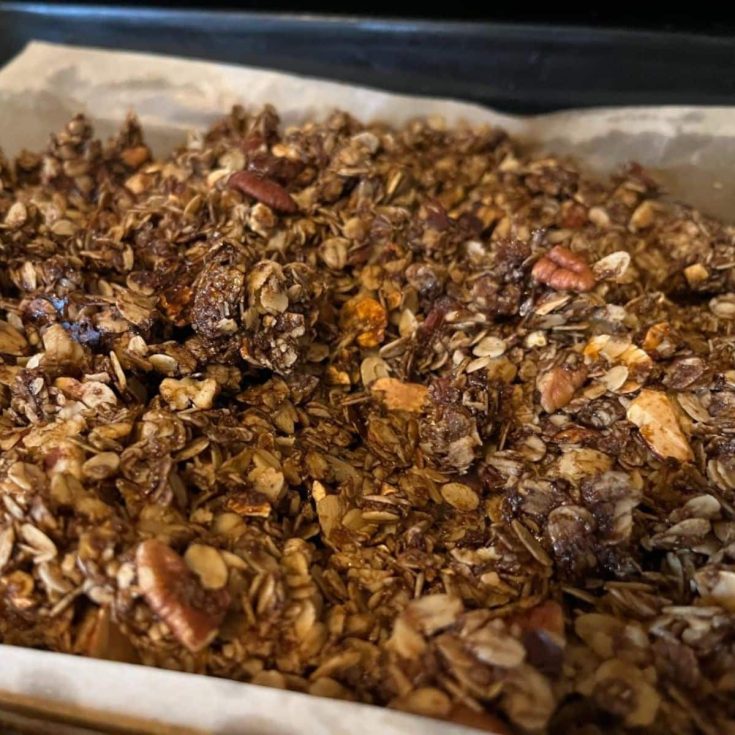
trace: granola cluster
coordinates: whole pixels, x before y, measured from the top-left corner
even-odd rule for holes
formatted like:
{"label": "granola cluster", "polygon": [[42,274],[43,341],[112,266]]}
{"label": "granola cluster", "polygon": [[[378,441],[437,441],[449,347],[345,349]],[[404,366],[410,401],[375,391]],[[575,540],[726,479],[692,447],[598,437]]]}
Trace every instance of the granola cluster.
{"label": "granola cluster", "polygon": [[344,113],[282,131],[273,108],[254,114],[239,109],[162,160],[154,159],[134,118],[105,145],[79,115],[39,154],[25,152],[0,170],[0,642],[195,672],[401,709],[501,733],[721,735],[735,732],[735,229],[660,198],[654,182],[636,165],[605,183],[592,182],[563,160],[530,157],[502,132],[418,120],[401,129],[359,123]]}

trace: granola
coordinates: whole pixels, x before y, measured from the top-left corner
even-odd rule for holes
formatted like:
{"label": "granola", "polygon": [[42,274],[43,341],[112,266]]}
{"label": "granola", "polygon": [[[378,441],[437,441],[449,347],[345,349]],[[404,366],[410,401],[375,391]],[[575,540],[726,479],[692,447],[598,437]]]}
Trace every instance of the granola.
{"label": "granola", "polygon": [[283,130],[271,107],[253,114],[238,107],[205,134],[194,134],[167,158],[154,158],[132,116],[110,142],[97,141],[88,120],[78,115],[43,150],[0,165],[0,642],[170,668],[386,706],[501,733],[719,735],[735,732],[735,229],[681,204],[664,201],[648,174],[635,164],[603,184],[583,177],[568,161],[531,156],[500,131],[417,120],[400,129],[360,123],[345,113]]}

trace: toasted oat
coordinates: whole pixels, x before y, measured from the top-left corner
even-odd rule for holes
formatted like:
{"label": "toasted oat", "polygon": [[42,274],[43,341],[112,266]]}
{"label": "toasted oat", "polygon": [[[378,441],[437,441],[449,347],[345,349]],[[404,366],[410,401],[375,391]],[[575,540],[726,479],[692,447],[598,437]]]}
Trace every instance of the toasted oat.
{"label": "toasted oat", "polygon": [[735,598],[735,230],[684,206],[663,202],[649,176],[634,164],[607,183],[590,181],[565,161],[531,156],[498,130],[415,121],[400,129],[362,124],[343,113],[283,131],[272,108],[253,113],[238,109],[164,158],[154,159],[133,117],[107,144],[97,140],[83,115],[72,119],[43,152],[0,164],[0,642],[197,672],[336,698],[379,704],[508,735],[629,733],[721,735],[733,729]]}

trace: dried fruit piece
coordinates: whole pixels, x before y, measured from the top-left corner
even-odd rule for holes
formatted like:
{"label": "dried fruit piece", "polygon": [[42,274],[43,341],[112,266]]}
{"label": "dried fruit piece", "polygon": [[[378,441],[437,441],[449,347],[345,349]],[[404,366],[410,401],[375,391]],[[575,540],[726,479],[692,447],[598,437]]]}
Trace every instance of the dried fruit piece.
{"label": "dried fruit piece", "polygon": [[299,210],[297,204],[288,192],[279,184],[272,180],[250,171],[238,171],[230,176],[227,183],[229,188],[237,189],[265,204],[275,210],[286,213],[294,213]]}
{"label": "dried fruit piece", "polygon": [[630,404],[626,412],[627,419],[638,427],[643,438],[651,450],[660,457],[676,459],[681,462],[692,461],[694,456],[688,441],[681,428],[676,411],[673,404],[664,392],[648,389],[644,389]]}
{"label": "dried fruit piece", "polygon": [[181,557],[167,545],[155,539],[150,539],[140,544],[136,552],[136,566],[139,586],[148,604],[167,624],[176,638],[191,651],[196,652],[206,646],[216,635],[229,603],[229,596],[226,590],[206,591]]}
{"label": "dried fruit piece", "polygon": [[362,347],[369,348],[379,346],[383,340],[388,322],[387,313],[380,303],[371,297],[363,296],[356,296],[345,303],[341,309],[340,318],[340,323],[343,329],[350,333],[355,333],[357,342]]}
{"label": "dried fruit piece", "polygon": [[569,290],[585,292],[594,288],[596,281],[595,275],[583,257],[562,246],[558,245],[553,247],[550,251],[536,262],[532,270],[532,275],[534,279],[557,290]]}

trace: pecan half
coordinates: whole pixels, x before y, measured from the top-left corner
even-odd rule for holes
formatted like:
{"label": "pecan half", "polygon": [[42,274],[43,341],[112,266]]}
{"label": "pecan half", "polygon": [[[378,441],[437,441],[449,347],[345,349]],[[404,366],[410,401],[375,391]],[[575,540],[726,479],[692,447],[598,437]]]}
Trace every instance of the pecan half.
{"label": "pecan half", "polygon": [[239,190],[277,211],[288,213],[295,213],[298,209],[297,204],[290,195],[281,185],[270,179],[261,176],[251,171],[240,171],[231,175],[228,181],[228,188]]}
{"label": "pecan half", "polygon": [[229,594],[225,589],[215,590],[205,590],[183,559],[167,545],[155,539],[149,539],[139,545],[136,554],[138,582],[148,605],[169,627],[178,641],[193,652],[199,651],[211,641],[216,634],[229,604]]}
{"label": "pecan half", "polygon": [[558,366],[541,375],[537,382],[537,387],[540,393],[540,400],[542,408],[548,413],[552,413],[568,404],[571,400],[575,392],[585,382],[588,372],[587,368],[582,365],[575,368],[568,366]]}
{"label": "pecan half", "polygon": [[534,279],[557,290],[571,290],[581,292],[589,291],[594,287],[596,280],[594,273],[584,259],[579,255],[562,246],[556,245],[548,253],[536,262],[532,270],[532,275]]}

